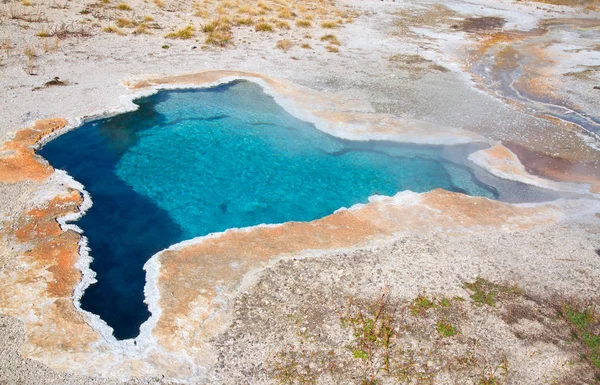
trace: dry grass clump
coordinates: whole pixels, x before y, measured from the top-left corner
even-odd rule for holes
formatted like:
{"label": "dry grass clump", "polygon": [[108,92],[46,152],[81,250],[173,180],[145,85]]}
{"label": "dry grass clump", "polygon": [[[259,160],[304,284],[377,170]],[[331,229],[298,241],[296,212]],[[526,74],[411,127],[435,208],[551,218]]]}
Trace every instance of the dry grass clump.
{"label": "dry grass clump", "polygon": [[280,49],[285,52],[287,52],[294,44],[291,40],[287,39],[282,39],[284,40],[279,40],[276,45],[276,48]]}
{"label": "dry grass clump", "polygon": [[43,27],[40,31],[36,33],[36,36],[39,37],[46,38],[44,37],[49,37],[51,36],[50,33],[46,27]]}
{"label": "dry grass clump", "polygon": [[153,34],[149,31],[149,28],[147,24],[143,23],[137,26],[137,27],[132,33],[136,35],[147,34],[145,35],[149,35]]}
{"label": "dry grass clump", "polygon": [[187,26],[182,28],[176,31],[169,33],[165,35],[165,38],[172,39],[176,39],[185,40],[193,38],[195,35],[195,29],[193,26],[189,25]]}
{"label": "dry grass clump", "polygon": [[338,23],[333,21],[326,21],[321,23],[321,27],[327,29],[332,29],[338,27]]}
{"label": "dry grass clump", "polygon": [[232,43],[232,33],[229,31],[215,31],[208,34],[207,38],[205,42],[208,44],[217,46],[224,47]]}
{"label": "dry grass clump", "polygon": [[77,24],[73,22],[68,23],[64,22],[63,23],[55,24],[47,28],[43,28],[37,35],[39,37],[54,37],[62,40],[71,37],[88,37],[92,36],[92,32],[93,30],[92,26],[85,24]]}
{"label": "dry grass clump", "polygon": [[283,8],[278,12],[277,16],[280,18],[288,19],[292,19],[296,17],[297,15],[296,13],[288,8]]}
{"label": "dry grass clump", "polygon": [[255,25],[255,31],[260,32],[272,32],[273,30],[273,28],[271,24],[265,22],[261,22]]}
{"label": "dry grass clump", "polygon": [[136,24],[133,20],[125,18],[117,18],[115,21],[116,26],[120,28],[131,28],[137,25]]}
{"label": "dry grass clump", "polygon": [[44,39],[43,45],[43,49],[45,53],[47,53],[58,50],[60,45],[59,40],[58,38],[55,38],[53,43],[48,39]]}
{"label": "dry grass clump", "polygon": [[288,22],[284,21],[278,21],[276,24],[276,26],[280,29],[290,30],[291,28],[291,27]]}
{"label": "dry grass clump", "polygon": [[115,26],[107,26],[103,28],[103,31],[107,33],[111,33],[119,35],[125,35],[125,33]]}
{"label": "dry grass clump", "polygon": [[312,49],[311,45],[307,43],[302,43],[300,47],[304,49]]}
{"label": "dry grass clump", "polygon": [[335,35],[331,34],[326,34],[319,39],[322,41],[324,41],[329,43],[332,45],[341,45],[340,41],[339,41]]}
{"label": "dry grass clump", "polygon": [[238,26],[250,26],[254,25],[254,21],[253,18],[248,16],[249,17],[235,17],[233,20],[233,25]]}
{"label": "dry grass clump", "polygon": [[[232,22],[226,17],[221,17],[221,18],[213,20],[205,24],[202,28],[203,32],[207,33],[206,43],[212,45],[217,46],[224,47],[228,45],[232,42],[233,37],[231,29]],[[241,25],[244,23],[248,23],[248,20],[238,19],[234,19],[233,24],[236,25]]]}
{"label": "dry grass clump", "polygon": [[34,47],[30,46],[26,46],[28,47],[25,47],[23,52],[28,59],[31,60],[37,57],[38,56],[36,51]]}
{"label": "dry grass clump", "polygon": [[324,48],[329,52],[334,53],[339,53],[339,48],[333,45],[328,45]]}
{"label": "dry grass clump", "polygon": [[224,17],[220,17],[220,18],[212,20],[203,25],[202,28],[203,32],[208,33],[219,31],[223,32],[226,31],[231,31],[231,22],[228,18]]}
{"label": "dry grass clump", "polygon": [[312,26],[312,22],[310,20],[306,20],[307,19],[303,20],[299,20],[296,22],[296,26],[303,28],[309,28]]}
{"label": "dry grass clump", "polygon": [[116,7],[118,10],[125,11],[131,11],[132,9],[128,4],[124,3],[121,3],[116,6]]}

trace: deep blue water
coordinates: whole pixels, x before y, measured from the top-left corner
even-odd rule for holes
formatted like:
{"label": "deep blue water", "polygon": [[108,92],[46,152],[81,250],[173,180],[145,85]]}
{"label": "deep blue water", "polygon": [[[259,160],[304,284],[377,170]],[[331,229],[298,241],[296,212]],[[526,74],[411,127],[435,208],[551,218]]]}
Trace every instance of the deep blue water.
{"label": "deep blue water", "polygon": [[[467,167],[447,161],[444,155],[450,147],[402,145],[385,142],[351,142],[329,136],[288,114],[254,83],[240,81],[209,89],[165,91],[137,100],[139,110],[90,122],[50,142],[38,152],[55,167],[64,170],[83,184],[92,197],[93,206],[78,223],[88,238],[98,282],[87,289],[81,301],[83,308],[98,315],[111,326],[117,339],[136,338],[140,325],[150,316],[142,297],[145,278],[142,266],[153,254],[177,242],[230,228],[291,221],[308,221],[325,216],[340,208],[363,202],[372,194],[391,195],[403,190],[422,192],[437,188],[496,198],[495,190],[477,181]],[[469,149],[454,146],[449,150],[467,153]]]}

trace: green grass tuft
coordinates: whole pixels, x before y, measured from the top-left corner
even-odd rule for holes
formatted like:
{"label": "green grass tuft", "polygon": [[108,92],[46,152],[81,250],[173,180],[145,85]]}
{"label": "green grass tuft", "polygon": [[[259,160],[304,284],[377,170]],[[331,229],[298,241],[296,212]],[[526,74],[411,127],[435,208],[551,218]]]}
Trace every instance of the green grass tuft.
{"label": "green grass tuft", "polygon": [[436,324],[436,329],[441,336],[446,337],[450,337],[454,336],[458,333],[457,332],[456,328],[449,323],[447,322],[442,321],[438,321]]}

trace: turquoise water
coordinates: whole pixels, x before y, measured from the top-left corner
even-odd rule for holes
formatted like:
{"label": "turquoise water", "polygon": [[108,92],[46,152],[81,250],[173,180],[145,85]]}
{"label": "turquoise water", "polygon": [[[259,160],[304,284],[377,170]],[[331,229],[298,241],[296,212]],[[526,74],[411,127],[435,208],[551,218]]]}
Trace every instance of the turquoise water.
{"label": "turquoise water", "polygon": [[494,198],[498,196],[494,189],[479,182],[465,166],[445,160],[447,151],[469,153],[473,148],[455,146],[450,147],[402,145],[385,142],[356,142],[341,140],[322,133],[309,124],[289,115],[254,83],[240,81],[209,89],[165,91],[137,100],[139,110],[91,122],[48,143],[40,152],[55,168],[63,169],[83,184],[92,197],[93,206],[78,223],[88,238],[98,282],[87,289],[81,301],[83,308],[98,315],[112,327],[117,339],[135,338],[149,313],[143,301],[144,273],[141,266],[155,253],[183,240],[231,228],[290,221],[308,221],[323,217],[340,208],[366,202],[371,194],[392,195],[403,190],[422,192],[438,188]]}

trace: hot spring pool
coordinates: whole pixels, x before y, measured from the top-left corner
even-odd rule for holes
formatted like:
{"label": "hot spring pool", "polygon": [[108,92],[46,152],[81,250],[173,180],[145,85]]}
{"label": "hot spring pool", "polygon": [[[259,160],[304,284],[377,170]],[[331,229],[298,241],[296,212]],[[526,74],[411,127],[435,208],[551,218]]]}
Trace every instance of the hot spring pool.
{"label": "hot spring pool", "polygon": [[265,223],[280,223],[290,221],[309,221],[326,216],[340,208],[366,202],[370,195],[392,195],[403,190],[423,192],[438,188],[492,198],[497,198],[496,190],[476,179],[470,169],[459,162],[449,161],[448,152],[468,154],[476,149],[471,146],[437,146],[403,145],[386,142],[361,142],[341,140],[319,131],[313,125],[292,117],[256,84],[244,80],[208,89],[165,91],[137,100],[139,110],[90,122],[49,142],[38,152],[56,168],[66,170],[71,176],[83,184],[92,197],[93,206],[78,222],[89,242],[93,261],[90,267],[97,273],[97,282],[88,288],[81,300],[82,308],[98,315],[112,328],[117,339],[136,338],[140,326],[150,315],[144,302],[143,288],[145,283],[144,264],[153,254],[183,240],[215,232]]}

